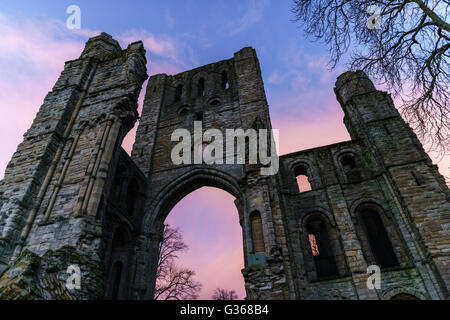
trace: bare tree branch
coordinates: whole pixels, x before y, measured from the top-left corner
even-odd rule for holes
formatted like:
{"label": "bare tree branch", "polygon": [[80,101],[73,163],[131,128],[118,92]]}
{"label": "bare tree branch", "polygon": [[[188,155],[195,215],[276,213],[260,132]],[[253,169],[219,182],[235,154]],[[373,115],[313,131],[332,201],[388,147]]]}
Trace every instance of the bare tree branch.
{"label": "bare tree branch", "polygon": [[212,297],[213,300],[237,300],[238,298],[237,294],[236,294],[235,290],[231,290],[229,291],[225,289],[220,288],[216,288]]}
{"label": "bare tree branch", "polygon": [[195,275],[194,271],[187,269],[177,267],[172,261],[165,266],[166,268],[163,278],[158,278],[155,293],[155,300],[193,300],[198,298],[198,294],[201,289],[202,285],[194,279]]}
{"label": "bare tree branch", "polygon": [[195,281],[195,272],[186,268],[177,267],[174,261],[178,258],[177,254],[188,249],[188,247],[184,242],[180,230],[177,228],[171,228],[167,223],[164,227],[163,238],[160,244],[159,253],[159,258],[157,270],[157,276],[154,300],[190,300],[197,299],[202,286],[199,282]]}
{"label": "bare tree branch", "polygon": [[[402,103],[400,110],[429,151],[435,151],[443,155],[450,152],[450,123],[449,119],[450,99],[450,46],[449,1],[437,0],[381,0],[373,1],[351,0],[344,1],[330,0],[294,0],[293,11],[296,21],[302,21],[306,33],[327,44],[330,54],[330,67],[334,68],[352,44],[353,49],[350,54],[348,67],[353,70],[360,69],[365,71],[369,76],[401,99]],[[372,4],[380,9],[380,29],[368,28],[366,24],[369,17],[367,10]]]}

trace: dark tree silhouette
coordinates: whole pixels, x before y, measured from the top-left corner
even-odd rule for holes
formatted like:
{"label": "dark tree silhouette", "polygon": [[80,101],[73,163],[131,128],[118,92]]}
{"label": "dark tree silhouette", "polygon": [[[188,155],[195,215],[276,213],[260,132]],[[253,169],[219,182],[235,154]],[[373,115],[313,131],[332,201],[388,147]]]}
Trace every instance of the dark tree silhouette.
{"label": "dark tree silhouette", "polygon": [[238,298],[237,294],[236,294],[235,290],[231,290],[229,291],[225,289],[220,288],[216,288],[212,297],[213,300],[237,300]]}
{"label": "dark tree silhouette", "polygon": [[164,225],[163,239],[160,245],[160,252],[157,270],[156,286],[154,300],[178,300],[197,299],[202,286],[200,283],[195,280],[195,272],[186,268],[179,267],[175,264],[175,260],[178,258],[177,254],[188,249],[188,247],[184,242],[180,230],[177,228],[172,228],[167,224]]}
{"label": "dark tree silhouette", "polygon": [[326,43],[331,56],[330,64],[333,69],[352,44],[353,48],[348,65],[351,70],[362,69],[378,83],[386,85],[388,90],[400,97],[403,103],[400,109],[403,115],[425,144],[429,150],[439,151],[442,155],[450,151],[450,123],[449,118],[450,66],[450,26],[449,22],[450,8],[448,0],[393,0],[375,1],[349,0],[295,0],[292,10],[295,15],[295,21],[301,22],[307,34]]}

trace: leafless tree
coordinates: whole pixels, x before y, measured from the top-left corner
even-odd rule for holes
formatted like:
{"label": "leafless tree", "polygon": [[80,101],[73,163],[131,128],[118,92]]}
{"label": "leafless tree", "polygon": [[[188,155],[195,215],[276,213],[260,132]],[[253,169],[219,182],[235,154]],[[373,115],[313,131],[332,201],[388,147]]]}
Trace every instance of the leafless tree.
{"label": "leafless tree", "polygon": [[155,292],[155,300],[178,300],[197,299],[202,286],[200,283],[195,280],[195,272],[186,268],[178,267],[175,263],[179,252],[187,250],[188,246],[184,242],[180,230],[177,228],[172,228],[167,224],[164,225],[163,238],[160,245],[160,252],[157,270],[157,276]]}
{"label": "leafless tree", "polygon": [[156,300],[193,300],[197,299],[202,286],[199,282],[195,281],[195,272],[189,269],[177,267],[172,261],[166,265],[165,277],[157,279],[157,283],[155,297]]}
{"label": "leafless tree", "polygon": [[237,294],[236,294],[235,290],[231,290],[229,291],[225,289],[220,288],[216,288],[212,297],[213,300],[237,300],[238,298]]}
{"label": "leafless tree", "polygon": [[[442,155],[450,151],[449,91],[450,83],[450,40],[450,26],[449,22],[450,8],[448,0],[391,0],[373,1],[351,0],[294,0],[293,11],[296,22],[302,22],[306,33],[327,44],[331,56],[330,63],[332,69],[347,52],[351,44],[353,49],[349,57],[348,65],[350,69],[362,69],[378,83],[386,86],[395,96],[399,96],[403,103],[400,109],[405,118],[430,150],[439,151]],[[377,25],[379,20],[379,30]]]}

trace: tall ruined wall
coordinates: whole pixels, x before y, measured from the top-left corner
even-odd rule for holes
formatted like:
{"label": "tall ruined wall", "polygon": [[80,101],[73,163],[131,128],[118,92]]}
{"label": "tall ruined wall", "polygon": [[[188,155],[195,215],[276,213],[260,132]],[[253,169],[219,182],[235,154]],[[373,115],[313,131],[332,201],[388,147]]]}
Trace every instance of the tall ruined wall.
{"label": "tall ruined wall", "polygon": [[[149,79],[142,113],[131,157],[120,147],[124,137],[137,120],[137,100],[143,81],[147,78],[145,52],[141,42],[132,43],[124,50],[108,35],[104,33],[88,40],[79,59],[67,62],[52,91],[48,93],[34,121],[7,167],[4,180],[0,181],[0,299],[152,299],[163,223],[173,206],[186,195],[203,186],[219,187],[234,196],[242,230],[245,267],[243,272],[248,299],[388,299],[399,296],[423,299],[448,299],[450,237],[449,233],[450,195],[449,189],[412,131],[399,115],[389,95],[377,90],[363,72],[346,72],[337,79],[335,93],[345,113],[344,122],[353,140],[280,156],[280,172],[271,176],[260,175],[261,164],[173,164],[171,150],[177,142],[170,140],[175,129],[185,128],[193,136],[191,154],[202,151],[204,140],[194,136],[194,121],[201,121],[201,130],[214,129],[226,136],[225,129],[272,129],[259,63],[254,48],[243,48],[231,58],[171,76],[163,74],[155,75]],[[68,290],[65,285],[69,265],[81,266],[82,290]],[[371,290],[367,286],[367,266],[381,264],[381,289]],[[302,175],[308,178],[312,190],[299,189],[295,178]],[[227,157],[236,159],[238,150],[234,150]]]}
{"label": "tall ruined wall", "polygon": [[[31,253],[45,258],[51,252],[65,256],[80,256],[79,261],[87,260],[91,262],[80,265],[82,273],[86,276],[84,289],[76,293],[78,298],[103,297],[103,287],[102,218],[99,212],[103,202],[108,198],[109,186],[115,170],[114,166],[120,154],[122,141],[127,132],[132,128],[137,118],[137,100],[143,81],[147,78],[145,51],[141,42],[131,43],[125,51],[108,35],[104,33],[89,39],[79,59],[66,62],[64,70],[52,90],[45,99],[31,127],[27,132],[9,164],[5,174],[0,221],[2,241],[1,260],[4,266],[18,258],[26,259]],[[69,260],[61,259],[51,272],[65,274]],[[45,269],[42,263],[34,260],[39,270]],[[74,250],[77,254],[69,254]]]}
{"label": "tall ruined wall", "polygon": [[[447,221],[450,213],[449,190],[413,132],[398,114],[389,95],[376,89],[364,73],[359,71],[345,73],[339,77],[336,83],[336,93],[345,113],[344,121],[352,137],[351,141],[294,153],[282,156],[282,193],[285,200],[290,238],[299,299],[388,299],[399,293],[406,293],[421,299],[448,299],[448,252],[450,237]],[[375,211],[379,214],[398,262],[396,266],[381,269],[381,290],[367,290],[367,266],[377,264],[366,229],[363,224],[361,213],[368,209]],[[317,268],[308,237],[308,221],[314,216],[326,224],[332,253],[337,269],[332,277],[320,277],[317,273]],[[299,190],[295,179],[300,173],[308,176],[312,191]],[[353,169],[347,159],[353,159]]]}
{"label": "tall ruined wall", "polygon": [[[191,163],[175,165],[171,158],[172,149],[177,142],[171,140],[172,133],[177,129],[186,129],[191,135],[191,159],[200,151],[205,140],[200,137],[195,136],[194,121],[201,121],[201,134],[209,129],[214,129],[221,133],[224,138],[223,143],[225,147],[226,129],[272,128],[258,60],[254,48],[244,48],[234,54],[232,59],[224,60],[171,76],[162,74],[149,77],[142,115],[132,153],[132,158],[149,179],[148,198],[145,211],[146,216],[142,224],[142,231],[150,240],[151,246],[139,249],[143,252],[154,251],[158,248],[163,222],[173,206],[187,194],[203,186],[214,186],[230,192],[235,197],[243,233],[244,258],[246,267],[255,266],[258,272],[243,271],[247,278],[246,285],[249,298],[289,298],[294,292],[288,287],[289,272],[287,250],[281,251],[286,241],[281,219],[281,213],[276,191],[276,177],[260,176],[260,165],[239,164],[236,162],[237,150],[227,155],[224,149],[224,156],[234,160],[234,164],[219,164]],[[260,213],[265,247],[264,252],[256,252],[251,236],[251,213]],[[158,255],[148,257],[142,253],[142,276],[138,276],[136,286],[145,292],[148,282],[144,268],[153,270]],[[151,297],[153,292],[147,291],[144,296]]]}

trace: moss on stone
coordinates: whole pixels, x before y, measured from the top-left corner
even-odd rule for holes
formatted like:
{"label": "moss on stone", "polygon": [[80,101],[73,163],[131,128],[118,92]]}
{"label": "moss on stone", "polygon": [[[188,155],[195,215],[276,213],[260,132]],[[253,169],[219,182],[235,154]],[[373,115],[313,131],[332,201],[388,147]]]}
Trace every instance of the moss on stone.
{"label": "moss on stone", "polygon": [[[8,269],[4,272],[0,278],[0,299],[25,299],[29,300],[40,299],[103,299],[104,279],[103,265],[102,261],[93,260],[91,256],[79,252],[74,248],[67,245],[56,250],[48,250],[43,256],[39,256],[29,250],[25,250]],[[65,280],[68,275],[66,272],[69,265],[79,265],[84,276],[82,280],[83,287],[79,290],[69,291],[65,286]],[[16,268],[18,272],[10,272]]]}

